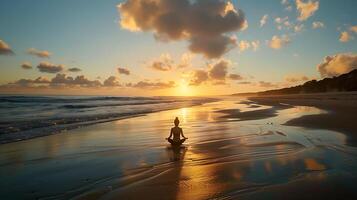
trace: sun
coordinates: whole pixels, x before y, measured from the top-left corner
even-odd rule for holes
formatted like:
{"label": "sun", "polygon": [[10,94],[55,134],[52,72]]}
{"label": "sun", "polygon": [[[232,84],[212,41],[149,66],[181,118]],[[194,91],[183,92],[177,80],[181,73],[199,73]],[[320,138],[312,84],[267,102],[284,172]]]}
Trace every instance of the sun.
{"label": "sun", "polygon": [[180,96],[194,96],[194,93],[192,89],[189,85],[189,84],[186,79],[181,79],[177,88],[177,95]]}

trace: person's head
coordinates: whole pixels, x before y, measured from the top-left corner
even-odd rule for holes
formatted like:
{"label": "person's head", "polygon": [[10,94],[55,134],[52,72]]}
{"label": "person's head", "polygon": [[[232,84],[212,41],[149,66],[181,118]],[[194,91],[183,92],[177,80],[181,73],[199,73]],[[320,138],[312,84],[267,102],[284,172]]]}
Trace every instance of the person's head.
{"label": "person's head", "polygon": [[175,126],[178,126],[180,122],[177,116],[174,121]]}

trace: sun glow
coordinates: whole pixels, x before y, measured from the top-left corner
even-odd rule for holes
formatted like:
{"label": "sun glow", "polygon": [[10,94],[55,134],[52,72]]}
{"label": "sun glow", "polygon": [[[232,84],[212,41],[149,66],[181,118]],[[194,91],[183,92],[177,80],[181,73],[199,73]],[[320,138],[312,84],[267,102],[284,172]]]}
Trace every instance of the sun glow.
{"label": "sun glow", "polygon": [[177,95],[180,96],[194,96],[194,93],[192,89],[189,85],[189,84],[185,79],[181,79],[181,80],[177,88]]}

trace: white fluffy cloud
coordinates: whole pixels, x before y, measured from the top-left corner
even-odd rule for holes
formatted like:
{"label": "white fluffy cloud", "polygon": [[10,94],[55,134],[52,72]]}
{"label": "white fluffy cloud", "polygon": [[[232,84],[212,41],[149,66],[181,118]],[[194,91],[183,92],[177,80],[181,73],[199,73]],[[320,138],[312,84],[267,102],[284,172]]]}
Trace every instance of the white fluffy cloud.
{"label": "white fluffy cloud", "polygon": [[297,33],[303,31],[304,27],[304,24],[299,24],[294,26],[294,31]]}
{"label": "white fluffy cloud", "polygon": [[263,27],[267,22],[269,16],[267,14],[263,16],[260,21],[260,27]]}
{"label": "white fluffy cloud", "polygon": [[164,41],[176,40],[185,40],[189,42],[189,49],[195,53],[200,53],[209,58],[218,58],[235,46],[236,41],[226,34],[241,30],[245,28],[247,24],[245,17],[242,11],[236,8],[230,1],[218,0],[199,0],[195,1],[185,0],[127,0],[117,6],[120,14],[120,25],[124,28],[133,31],[140,31],[153,32],[156,39]]}
{"label": "white fluffy cloud", "polygon": [[297,10],[299,15],[298,18],[299,21],[304,21],[308,19],[310,17],[319,9],[319,1],[315,0],[297,0],[295,1]]}
{"label": "white fluffy cloud", "polygon": [[346,53],[342,54],[337,54],[332,56],[328,56],[324,58],[324,61],[317,66],[317,68],[322,78],[323,77],[330,77],[337,76],[342,74],[347,73],[355,69],[357,69],[357,54],[349,53]]}
{"label": "white fluffy cloud", "polygon": [[312,24],[312,27],[313,29],[324,28],[324,26],[325,26],[323,22],[318,21],[314,21]]}

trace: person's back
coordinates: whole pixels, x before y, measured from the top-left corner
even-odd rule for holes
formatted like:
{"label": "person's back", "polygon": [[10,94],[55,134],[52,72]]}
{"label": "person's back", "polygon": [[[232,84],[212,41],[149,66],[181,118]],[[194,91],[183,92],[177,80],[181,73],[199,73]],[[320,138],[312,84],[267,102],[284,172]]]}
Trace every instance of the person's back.
{"label": "person's back", "polygon": [[180,141],[180,136],[182,132],[182,129],[180,127],[176,126],[172,128],[171,127],[171,131],[173,134],[173,140],[176,142]]}
{"label": "person's back", "polygon": [[[183,135],[183,131],[182,128],[178,127],[179,123],[179,121],[177,117],[176,117],[174,121],[175,127],[171,128],[170,134],[168,138],[166,139],[173,145],[181,145],[187,138]],[[184,137],[182,138],[184,139],[180,139],[180,136]],[[173,137],[173,139],[170,138]]]}

